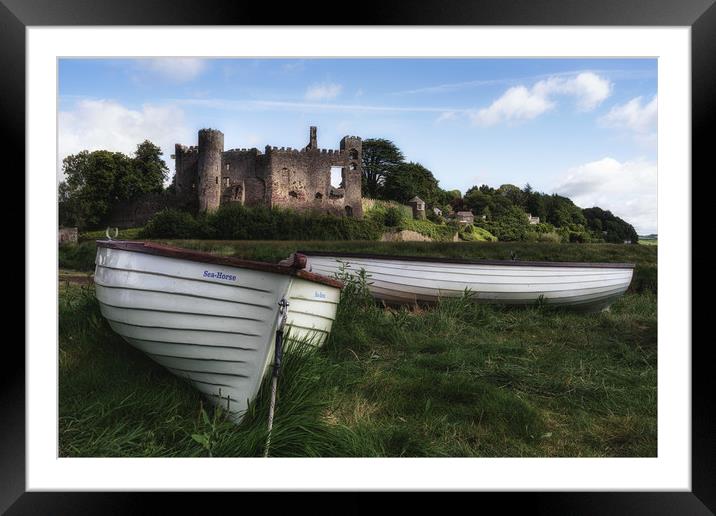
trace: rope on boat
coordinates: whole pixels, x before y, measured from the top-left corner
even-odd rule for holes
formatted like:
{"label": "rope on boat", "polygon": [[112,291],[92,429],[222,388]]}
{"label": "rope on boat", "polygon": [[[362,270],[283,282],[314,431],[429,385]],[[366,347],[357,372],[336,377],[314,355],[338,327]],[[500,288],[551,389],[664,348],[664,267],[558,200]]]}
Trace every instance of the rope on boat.
{"label": "rope on boat", "polygon": [[264,455],[264,457],[268,457],[271,439],[271,435],[275,411],[275,407],[277,390],[277,383],[281,365],[283,349],[283,331],[287,317],[287,309],[289,304],[283,297],[279,303],[279,322],[277,326],[275,341],[275,354],[271,385],[271,393],[268,423],[268,433]]}

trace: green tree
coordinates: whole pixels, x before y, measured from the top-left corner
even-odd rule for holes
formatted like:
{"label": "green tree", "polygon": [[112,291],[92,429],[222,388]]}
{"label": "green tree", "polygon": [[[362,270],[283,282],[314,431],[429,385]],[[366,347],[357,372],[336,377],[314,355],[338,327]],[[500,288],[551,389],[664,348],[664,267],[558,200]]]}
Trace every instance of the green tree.
{"label": "green tree", "polygon": [[429,205],[434,205],[440,201],[442,196],[442,191],[439,187],[437,181],[430,170],[417,163],[410,162],[400,164],[388,173],[385,179],[383,190],[383,194],[386,199],[393,200],[403,203],[406,203],[415,196],[419,197]]}
{"label": "green tree", "polygon": [[602,209],[598,207],[593,207],[582,210],[587,223],[587,227],[591,232],[594,238],[599,238],[611,243],[621,243],[625,240],[630,240],[633,242],[638,242],[638,236],[636,231],[633,226],[622,219],[613,215],[610,211]]}
{"label": "green tree", "polygon": [[471,210],[476,215],[487,215],[486,210],[493,204],[492,200],[492,196],[475,187],[473,187],[466,192],[463,200],[464,202],[464,206]]}
{"label": "green tree", "polygon": [[161,159],[162,153],[161,149],[150,141],[146,140],[138,145],[134,155],[132,172],[131,177],[126,178],[125,183],[132,186],[127,192],[127,198],[132,198],[141,193],[159,193],[163,191],[165,182],[169,175],[169,170],[165,162]]}
{"label": "green tree", "polygon": [[546,216],[546,221],[557,227],[567,227],[571,224],[582,225],[586,225],[587,222],[582,212],[581,208],[577,207],[570,199],[556,194],[544,197]]}
{"label": "green tree", "polygon": [[510,184],[503,184],[497,189],[497,193],[509,199],[512,204],[524,208],[525,206],[526,195],[520,188],[514,185]]}
{"label": "green tree", "polygon": [[367,139],[363,141],[362,150],[362,192],[365,197],[378,198],[382,197],[384,181],[389,173],[404,161],[404,157],[401,151],[392,141],[385,139]]}
{"label": "green tree", "polygon": [[544,200],[545,196],[537,192],[531,191],[526,192],[526,211],[532,215],[539,217],[541,221],[546,221],[547,217],[547,212]]}
{"label": "green tree", "polygon": [[68,217],[64,220],[59,221],[65,225],[75,225],[81,228],[87,228],[98,227],[105,222],[111,208],[119,199],[116,186],[118,179],[131,174],[132,163],[130,158],[121,153],[101,150],[92,152],[84,151],[77,154],[68,156],[63,160],[63,169],[66,179],[59,187],[60,197],[60,214]]}
{"label": "green tree", "polygon": [[163,183],[168,174],[168,169],[161,157],[161,150],[148,140],[138,145],[134,156],[130,157],[122,153],[103,150],[90,152],[86,150],[66,157],[63,161],[63,171],[65,175],[65,181],[61,182],[58,189],[60,222],[63,225],[72,225],[84,228],[100,227],[105,224],[112,208],[118,203],[132,200],[146,193],[160,193],[163,189]]}
{"label": "green tree", "polygon": [[499,217],[494,215],[484,221],[480,220],[476,220],[475,225],[486,229],[501,241],[511,241],[526,240],[530,227],[525,213],[521,208],[510,203],[508,199],[498,195],[496,199],[501,198],[508,202],[502,206],[503,211]]}

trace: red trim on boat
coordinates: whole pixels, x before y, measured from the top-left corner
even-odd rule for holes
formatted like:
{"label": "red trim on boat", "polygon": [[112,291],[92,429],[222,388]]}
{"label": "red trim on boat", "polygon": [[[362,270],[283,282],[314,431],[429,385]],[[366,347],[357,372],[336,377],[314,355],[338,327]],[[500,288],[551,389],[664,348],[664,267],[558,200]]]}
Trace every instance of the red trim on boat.
{"label": "red trim on boat", "polygon": [[343,283],[338,280],[304,270],[306,263],[305,257],[297,256],[291,265],[285,265],[246,260],[232,257],[220,256],[201,251],[186,249],[153,242],[135,241],[96,240],[97,246],[107,248],[154,255],[205,263],[217,264],[274,273],[294,276],[305,280],[338,288],[343,288]]}

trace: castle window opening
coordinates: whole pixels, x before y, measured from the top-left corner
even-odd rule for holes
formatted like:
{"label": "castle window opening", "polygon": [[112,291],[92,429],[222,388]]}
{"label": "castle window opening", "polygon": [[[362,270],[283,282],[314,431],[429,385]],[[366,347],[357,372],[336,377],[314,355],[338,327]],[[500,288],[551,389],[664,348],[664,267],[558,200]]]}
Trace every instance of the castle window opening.
{"label": "castle window opening", "polygon": [[230,186],[230,179],[231,178],[227,177],[225,179],[225,186]]}
{"label": "castle window opening", "polygon": [[343,188],[343,182],[342,167],[333,166],[335,167],[331,167],[330,174],[330,182],[332,187],[337,188]]}
{"label": "castle window opening", "polygon": [[238,186],[237,185],[234,189],[234,198],[235,200],[239,199],[240,191],[240,187]]}
{"label": "castle window opening", "polygon": [[353,215],[353,211],[351,206],[345,206],[345,210],[346,214],[348,217],[352,217]]}
{"label": "castle window opening", "polygon": [[289,196],[293,197],[294,198],[298,198],[298,194],[297,192],[292,190],[292,191],[289,192]]}
{"label": "castle window opening", "polygon": [[215,179],[216,184],[219,184],[219,180],[218,175]]}
{"label": "castle window opening", "polygon": [[323,198],[323,194],[319,192],[318,191],[315,195],[315,199],[321,200]]}
{"label": "castle window opening", "polygon": [[227,171],[231,170],[230,169],[230,164],[227,163],[225,168],[226,168]]}
{"label": "castle window opening", "polygon": [[352,170],[356,170],[357,167],[355,163],[350,163],[349,169]]}
{"label": "castle window opening", "polygon": [[355,160],[359,159],[358,158],[358,153],[356,149],[351,149],[349,153],[350,159]]}

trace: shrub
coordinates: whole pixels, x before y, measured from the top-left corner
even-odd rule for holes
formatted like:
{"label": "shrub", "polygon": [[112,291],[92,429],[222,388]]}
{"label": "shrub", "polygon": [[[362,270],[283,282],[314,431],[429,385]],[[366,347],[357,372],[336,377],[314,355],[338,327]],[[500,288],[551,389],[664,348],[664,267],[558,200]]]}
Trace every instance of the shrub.
{"label": "shrub", "polygon": [[542,242],[556,243],[560,243],[562,240],[561,236],[557,232],[554,231],[546,233],[539,233],[538,236],[537,241]]}
{"label": "shrub", "polygon": [[188,213],[173,209],[165,209],[154,215],[139,234],[139,238],[175,238],[179,239],[204,238],[208,237],[208,231],[202,218],[197,219]]}
{"label": "shrub", "polygon": [[89,271],[94,269],[96,253],[96,246],[94,241],[84,241],[75,246],[59,246],[58,253],[58,260],[60,268],[85,271]]}
{"label": "shrub", "polygon": [[403,221],[400,226],[400,229],[407,230],[411,230],[428,237],[436,241],[452,241],[455,235],[458,231],[458,227],[453,224],[446,224],[442,225],[436,224],[428,220],[419,220],[409,219]]}
{"label": "shrub", "polygon": [[399,226],[403,220],[412,218],[412,208],[408,206],[400,204],[394,201],[387,201],[364,198],[362,202],[365,218],[373,221],[380,226],[395,227]]}
{"label": "shrub", "polygon": [[563,242],[578,243],[588,243],[592,242],[592,236],[588,230],[581,224],[571,224],[560,228],[558,230]]}
{"label": "shrub", "polygon": [[633,278],[629,288],[629,292],[638,292],[636,293],[650,292],[657,294],[658,273],[656,265],[644,264],[637,264],[636,269],[635,267]]}
{"label": "shrub", "polygon": [[353,218],[323,214],[301,213],[285,209],[258,207],[249,207],[232,203],[221,207],[216,211],[208,215],[195,218],[186,213],[169,210],[157,214],[147,224],[141,236],[145,238],[174,238],[178,239],[209,238],[224,240],[378,240],[382,232],[382,226],[373,220]]}
{"label": "shrub", "polygon": [[483,228],[477,227],[471,224],[466,224],[459,229],[459,236],[461,240],[466,241],[497,241],[497,238],[488,231]]}
{"label": "shrub", "polygon": [[433,210],[433,209],[430,208],[426,210],[426,215],[427,219],[434,223],[439,224],[444,224],[446,221],[445,217],[441,215],[436,214]]}

